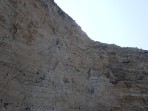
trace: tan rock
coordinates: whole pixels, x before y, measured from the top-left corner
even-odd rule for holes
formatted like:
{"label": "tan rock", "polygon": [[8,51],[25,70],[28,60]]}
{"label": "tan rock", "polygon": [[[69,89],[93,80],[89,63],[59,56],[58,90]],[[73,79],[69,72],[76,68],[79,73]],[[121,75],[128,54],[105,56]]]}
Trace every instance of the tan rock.
{"label": "tan rock", "polygon": [[56,5],[53,0],[0,0],[0,111],[148,111],[148,51],[146,51],[134,48],[124,48],[114,45],[110,45],[92,41],[81,29],[72,18],[71,18]]}

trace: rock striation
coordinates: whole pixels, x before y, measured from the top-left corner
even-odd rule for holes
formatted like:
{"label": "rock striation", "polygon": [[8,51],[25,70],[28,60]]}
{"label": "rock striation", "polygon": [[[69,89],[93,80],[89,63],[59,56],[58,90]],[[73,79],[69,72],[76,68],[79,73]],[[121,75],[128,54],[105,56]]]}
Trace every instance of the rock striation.
{"label": "rock striation", "polygon": [[81,29],[72,18],[71,18],[56,5],[53,0],[0,0],[0,111],[148,111],[148,51],[135,48],[124,48],[114,45],[110,45],[92,41]]}

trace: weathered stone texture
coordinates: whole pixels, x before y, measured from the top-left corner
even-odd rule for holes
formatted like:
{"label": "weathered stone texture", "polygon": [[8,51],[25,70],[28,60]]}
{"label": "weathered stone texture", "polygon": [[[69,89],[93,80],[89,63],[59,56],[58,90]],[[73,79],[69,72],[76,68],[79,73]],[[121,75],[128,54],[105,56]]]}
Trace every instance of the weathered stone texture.
{"label": "weathered stone texture", "polygon": [[92,41],[87,36],[75,22],[75,21],[66,14],[55,4],[53,0],[0,0],[0,111],[148,111],[148,51],[132,48],[122,48],[115,45],[110,45]]}

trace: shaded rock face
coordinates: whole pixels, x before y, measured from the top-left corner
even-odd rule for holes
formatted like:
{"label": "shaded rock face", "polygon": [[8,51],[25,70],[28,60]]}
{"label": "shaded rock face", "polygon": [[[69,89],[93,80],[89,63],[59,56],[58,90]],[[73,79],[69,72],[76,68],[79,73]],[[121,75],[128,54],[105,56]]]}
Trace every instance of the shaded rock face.
{"label": "shaded rock face", "polygon": [[75,21],[66,14],[55,4],[53,0],[0,0],[0,111],[148,111],[148,51],[131,48],[121,48],[117,46],[104,44],[90,40],[87,36],[75,22]]}

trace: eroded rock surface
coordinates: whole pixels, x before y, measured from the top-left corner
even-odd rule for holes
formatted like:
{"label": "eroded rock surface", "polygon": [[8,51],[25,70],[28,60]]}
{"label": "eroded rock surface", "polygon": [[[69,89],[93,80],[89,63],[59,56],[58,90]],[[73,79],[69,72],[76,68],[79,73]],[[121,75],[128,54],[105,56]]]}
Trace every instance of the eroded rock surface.
{"label": "eroded rock surface", "polygon": [[53,0],[0,0],[0,111],[148,111],[148,51],[132,48],[122,48],[115,45],[110,45],[92,41],[87,36],[75,22],[75,21],[66,14],[55,4]]}

